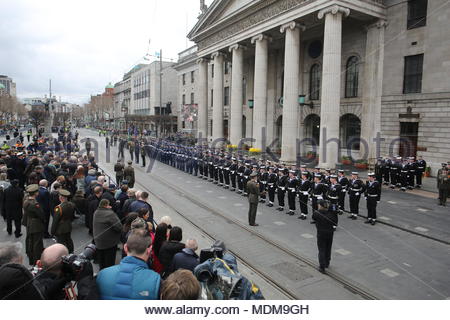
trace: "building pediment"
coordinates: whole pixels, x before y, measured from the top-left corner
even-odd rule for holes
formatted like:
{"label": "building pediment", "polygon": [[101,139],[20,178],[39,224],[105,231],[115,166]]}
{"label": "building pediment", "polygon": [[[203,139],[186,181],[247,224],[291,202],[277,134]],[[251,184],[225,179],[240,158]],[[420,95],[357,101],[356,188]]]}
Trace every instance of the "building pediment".
{"label": "building pediment", "polygon": [[194,41],[197,38],[208,33],[208,31],[213,31],[217,27],[238,16],[245,12],[257,10],[262,7],[277,1],[275,0],[215,0],[204,14],[199,17],[199,21],[197,23],[188,35],[188,38]]}

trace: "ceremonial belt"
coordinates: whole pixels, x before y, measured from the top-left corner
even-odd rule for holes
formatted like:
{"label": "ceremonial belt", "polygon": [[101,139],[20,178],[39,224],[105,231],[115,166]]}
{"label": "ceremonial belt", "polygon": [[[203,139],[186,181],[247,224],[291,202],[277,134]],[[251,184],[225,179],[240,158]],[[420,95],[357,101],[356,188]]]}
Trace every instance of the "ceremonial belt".
{"label": "ceremonial belt", "polygon": [[409,170],[403,170],[400,172],[405,173],[409,172],[407,171]]}
{"label": "ceremonial belt", "polygon": [[235,171],[230,171],[232,175],[233,173],[234,175]]}
{"label": "ceremonial belt", "polygon": [[280,187],[277,187],[284,191],[285,189],[285,187],[278,186]]}
{"label": "ceremonial belt", "polygon": [[339,197],[334,197],[328,196],[329,199],[337,200],[338,198]]}
{"label": "ceremonial belt", "polygon": [[288,188],[289,191],[294,192],[295,192],[295,188]]}
{"label": "ceremonial belt", "polygon": [[268,183],[269,186],[273,186],[275,184],[273,183]]}
{"label": "ceremonial belt", "polygon": [[248,176],[243,176],[247,179],[250,177]]}
{"label": "ceremonial belt", "polygon": [[418,169],[424,169],[424,167],[418,167]]}
{"label": "ceremonial belt", "polygon": [[369,197],[378,197],[378,195],[374,195],[368,194]]}
{"label": "ceremonial belt", "polygon": [[351,189],[351,191],[358,192],[362,191],[360,190],[362,189]]}

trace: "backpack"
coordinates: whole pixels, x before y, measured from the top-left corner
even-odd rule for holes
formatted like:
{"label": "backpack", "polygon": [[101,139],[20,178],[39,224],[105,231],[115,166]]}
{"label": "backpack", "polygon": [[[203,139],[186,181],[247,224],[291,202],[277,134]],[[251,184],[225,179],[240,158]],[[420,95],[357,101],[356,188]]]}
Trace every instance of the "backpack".
{"label": "backpack", "polygon": [[234,257],[228,254],[225,254],[223,259],[215,258],[210,259],[197,266],[194,270],[194,274],[201,284],[201,292],[200,299],[205,300],[264,300],[261,290],[249,280],[238,272],[236,262]]}

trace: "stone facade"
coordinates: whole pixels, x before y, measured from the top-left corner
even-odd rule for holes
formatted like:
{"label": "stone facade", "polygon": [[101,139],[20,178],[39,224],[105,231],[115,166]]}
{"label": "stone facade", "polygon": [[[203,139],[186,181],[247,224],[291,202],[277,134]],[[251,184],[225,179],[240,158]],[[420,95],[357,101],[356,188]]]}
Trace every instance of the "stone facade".
{"label": "stone facade", "polygon": [[[221,136],[235,143],[233,128],[238,128],[242,138],[256,138],[252,145],[260,147],[262,142],[257,129],[265,121],[267,144],[274,140],[273,149],[281,151],[281,159],[290,162],[296,159],[290,137],[301,139],[319,135],[318,140],[322,140],[323,128],[327,127],[327,138],[341,139],[341,155],[327,146],[317,149],[319,154],[330,156],[320,164],[332,167],[347,153],[356,159],[365,156],[372,160],[379,155],[422,155],[435,172],[442,162],[450,160],[450,147],[442,143],[449,137],[450,111],[450,34],[441,31],[450,29],[449,15],[450,9],[445,0],[428,1],[428,16],[425,26],[407,29],[408,2],[399,0],[373,1],[324,1],[281,0],[259,1],[235,0],[231,1],[216,1],[199,19],[188,37],[198,44],[197,58],[208,62],[208,83],[196,84],[196,97],[203,93],[208,97],[205,111],[208,115],[207,128],[198,127],[199,131],[206,130],[210,141],[218,135],[218,130],[213,136],[214,120],[218,120],[225,126]],[[424,54],[421,92],[412,94],[403,94],[405,57]],[[238,85],[231,83],[233,68],[214,69],[214,76],[222,79],[214,85],[212,66],[218,51],[226,63],[234,64],[234,59],[241,59],[232,52],[236,45],[243,46],[243,67],[235,71],[241,74],[242,90],[237,90]],[[262,64],[261,48],[253,38],[262,34],[270,39],[267,48],[268,62]],[[412,153],[400,146],[399,137],[416,135],[417,147]],[[318,86],[320,93],[317,97],[311,96],[314,65],[318,65],[319,75]],[[368,142],[368,148],[343,145],[356,135]],[[294,36],[281,29],[287,25],[303,26]],[[224,105],[226,101],[216,102],[228,89],[231,93],[228,99],[234,107]],[[314,149],[312,145],[306,143],[299,148],[302,155]],[[318,116],[322,120],[319,132],[311,125]],[[306,105],[301,106],[297,101],[298,95],[305,95]],[[379,132],[383,140],[378,148],[374,140]],[[223,91],[219,94],[213,92],[222,80]],[[189,71],[198,70],[192,57]],[[298,72],[286,72],[285,68],[298,68]],[[233,97],[233,94],[243,95],[242,99]],[[352,78],[348,70],[355,70]],[[419,131],[411,133],[416,125]],[[325,109],[320,105],[327,100]],[[243,121],[237,120],[242,113]],[[241,100],[242,108],[237,107]]]}

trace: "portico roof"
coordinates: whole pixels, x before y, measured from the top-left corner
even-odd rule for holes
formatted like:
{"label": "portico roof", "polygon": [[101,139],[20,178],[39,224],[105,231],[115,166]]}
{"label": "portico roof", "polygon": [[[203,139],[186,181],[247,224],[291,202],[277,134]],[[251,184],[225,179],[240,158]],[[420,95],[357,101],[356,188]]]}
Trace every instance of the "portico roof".
{"label": "portico roof", "polygon": [[199,20],[188,35],[189,39],[198,44],[198,56],[203,56],[254,36],[260,33],[280,26],[291,21],[311,16],[311,21],[317,23],[317,12],[330,6],[337,5],[350,9],[352,19],[365,20],[386,19],[386,9],[382,0],[259,0],[215,0],[204,14],[200,16]]}

